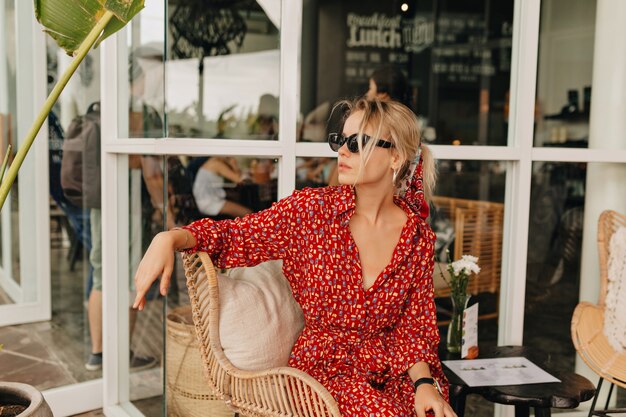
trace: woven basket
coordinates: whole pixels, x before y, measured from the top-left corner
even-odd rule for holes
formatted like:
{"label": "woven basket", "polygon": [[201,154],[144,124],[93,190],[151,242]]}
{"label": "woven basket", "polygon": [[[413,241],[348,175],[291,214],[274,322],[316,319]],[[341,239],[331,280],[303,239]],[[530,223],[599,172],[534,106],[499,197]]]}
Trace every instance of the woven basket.
{"label": "woven basket", "polygon": [[191,306],[183,306],[172,310],[167,316],[166,355],[167,401],[168,417],[233,417],[234,413],[220,400],[211,391],[203,376],[203,365],[192,319]]}

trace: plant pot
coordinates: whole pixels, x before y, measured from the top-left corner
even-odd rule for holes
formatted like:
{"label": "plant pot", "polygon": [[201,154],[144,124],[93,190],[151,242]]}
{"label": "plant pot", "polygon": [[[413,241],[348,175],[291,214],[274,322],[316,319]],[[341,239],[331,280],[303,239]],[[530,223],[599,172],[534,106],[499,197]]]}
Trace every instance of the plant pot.
{"label": "plant pot", "polygon": [[0,417],[53,417],[52,411],[45,400],[42,394],[35,388],[26,384],[0,381]]}

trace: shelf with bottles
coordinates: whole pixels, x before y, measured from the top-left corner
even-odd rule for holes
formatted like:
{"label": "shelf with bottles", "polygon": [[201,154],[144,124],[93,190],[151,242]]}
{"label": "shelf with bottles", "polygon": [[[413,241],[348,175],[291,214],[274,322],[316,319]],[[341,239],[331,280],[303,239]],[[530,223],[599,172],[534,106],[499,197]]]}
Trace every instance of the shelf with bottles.
{"label": "shelf with bottles", "polygon": [[535,146],[579,148],[588,148],[591,87],[587,86],[583,88],[583,105],[581,109],[579,102],[579,92],[575,89],[568,90],[567,99],[567,104],[564,105],[559,113],[545,115],[537,122],[537,129],[535,133]]}

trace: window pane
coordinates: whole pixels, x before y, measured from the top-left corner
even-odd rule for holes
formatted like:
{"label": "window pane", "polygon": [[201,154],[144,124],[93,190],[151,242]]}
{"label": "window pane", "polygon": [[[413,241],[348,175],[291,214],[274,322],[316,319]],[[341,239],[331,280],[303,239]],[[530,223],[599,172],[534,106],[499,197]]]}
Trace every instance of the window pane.
{"label": "window pane", "polygon": [[[598,258],[598,219],[601,211],[610,209],[626,214],[626,201],[623,194],[623,185],[626,178],[626,164],[543,162],[534,162],[533,167],[528,248],[527,283],[526,289],[524,345],[536,347],[551,352],[553,370],[584,372],[572,342],[570,326],[574,309],[579,301],[587,301],[596,305],[600,292],[600,268]],[[585,374],[592,381],[596,374]]]}
{"label": "window pane", "polygon": [[[193,157],[172,155],[165,157],[130,155],[129,159],[130,175],[130,202],[131,236],[129,249],[131,278],[136,270],[140,260],[156,233],[206,217],[218,220],[233,218],[269,207],[277,198],[277,176],[276,161],[272,159],[214,156]],[[143,312],[131,314],[131,348],[137,359],[137,365],[165,358],[164,369],[156,366],[146,369],[130,370],[130,398],[145,415],[175,414],[181,402],[190,391],[211,395],[210,388],[203,382],[201,366],[188,368],[189,361],[200,360],[189,308],[190,303],[180,256],[176,256],[170,289],[166,303],[158,290],[157,282],[149,292],[148,302]],[[168,398],[168,413],[164,412],[164,391]],[[163,197],[167,189],[167,199],[165,203]],[[168,381],[163,380],[163,369]],[[184,359],[186,365],[181,368]],[[200,385],[191,386],[195,382]]]}
{"label": "window pane", "polygon": [[165,4],[163,0],[153,0],[146,3],[144,9],[130,21],[128,35],[128,104],[129,108],[128,123],[120,123],[120,136],[135,138],[160,138],[165,136],[164,115],[165,102],[164,95],[165,90],[164,77],[165,66],[163,57],[165,52],[164,41]]}
{"label": "window pane", "polygon": [[576,0],[565,2],[551,0],[542,2],[537,85],[536,117],[534,146],[589,148],[589,120],[591,100],[593,56],[595,33],[596,0]]}
{"label": "window pane", "polygon": [[499,161],[488,162],[478,161],[466,161],[440,160],[438,163],[438,176],[437,181],[436,194],[459,198],[500,202],[504,202],[504,197],[506,174],[506,163]]}
{"label": "window pane", "polygon": [[[130,398],[134,405],[146,415],[165,415],[163,405],[163,369],[164,339],[163,334],[164,298],[159,294],[158,281],[150,290],[146,296],[147,302],[143,311],[129,310],[130,346],[129,352],[130,358]],[[164,229],[163,201],[165,181],[164,168],[165,158],[160,156],[128,155],[129,171],[129,256],[130,262],[128,280],[131,304],[134,299],[135,291],[133,278],[143,254],[156,234]]]}
{"label": "window pane", "polygon": [[[436,264],[433,276],[435,287],[435,301],[437,305],[442,347],[440,351],[445,351],[448,327],[446,323],[450,320],[451,305],[449,289],[444,279],[448,259],[453,260],[460,259],[463,254],[479,257],[477,262],[481,269],[480,273],[471,277],[468,286],[468,291],[472,296],[468,305],[479,303],[478,343],[481,349],[497,345],[500,284],[501,280],[502,244],[506,163],[494,161],[465,161],[439,160],[437,186],[431,203],[430,224],[437,236],[435,247]],[[473,410],[472,415],[493,415],[493,405],[478,396],[469,396],[466,410]]]}
{"label": "window pane", "polygon": [[[548,348],[553,354],[554,369],[573,372],[576,353],[572,344],[569,326],[554,326],[554,323],[570,323],[573,310],[579,298],[580,282],[580,265],[582,249],[587,164],[552,162],[535,162],[533,166],[529,230],[524,345]],[[598,279],[595,275],[589,279]]]}
{"label": "window pane", "polygon": [[[52,317],[50,321],[0,328],[0,339],[5,348],[0,352],[0,380],[30,383],[40,391],[101,378],[101,358],[91,358],[90,354],[102,352],[100,325],[89,326],[89,312],[95,317],[102,317],[99,308],[102,294],[97,283],[99,272],[93,269],[89,250],[101,247],[98,235],[91,233],[91,212],[101,211],[84,204],[84,191],[88,189],[100,194],[99,184],[87,180],[81,168],[62,178],[61,163],[68,164],[71,158],[77,164],[76,153],[64,151],[64,144],[77,140],[82,133],[76,120],[87,113],[89,105],[100,100],[99,50],[87,56],[48,116],[50,219],[50,296]],[[3,232],[12,231],[7,247],[3,245],[5,266],[12,255],[13,273],[19,272],[18,198],[16,181],[13,191],[2,210]],[[3,111],[0,107],[0,130],[4,151],[8,140],[15,147],[17,139],[15,133],[15,63],[13,54],[8,54],[8,66],[4,55],[0,52],[0,64],[9,69],[9,105],[10,123],[2,128]],[[48,36],[47,40],[48,88],[50,92],[70,60]],[[3,2],[0,6],[6,17],[14,15],[13,2]],[[4,42],[5,28],[14,28],[14,23],[5,26],[3,22],[0,26],[0,42]],[[89,163],[99,168],[99,147]],[[20,184],[20,190],[23,194],[33,183],[32,174],[26,184]],[[64,179],[70,179],[72,187],[63,186]],[[94,252],[93,265],[101,265]],[[0,97],[6,92],[0,85]],[[88,151],[93,148],[81,147],[81,151]],[[15,45],[15,38],[10,36],[11,44]],[[0,284],[0,305],[3,297]],[[100,144],[89,142],[96,148]],[[26,172],[22,166],[20,176]],[[41,302],[36,296],[33,302]],[[12,251],[6,252],[9,245]]]}
{"label": "window pane", "polygon": [[[53,315],[51,331],[44,332],[45,339],[58,355],[73,378],[61,385],[101,378],[102,358],[92,353],[102,353],[101,315],[102,285],[101,237],[100,216],[101,211],[100,192],[100,158],[98,133],[100,90],[100,51],[92,51],[81,64],[48,117],[49,133],[49,163],[51,203],[51,238],[52,310]],[[71,60],[48,36],[47,41],[48,73],[48,92],[52,89]],[[67,146],[79,143],[80,153],[70,151]],[[81,163],[97,168],[91,171],[82,170]],[[61,165],[69,168],[62,174]]]}
{"label": "window pane", "polygon": [[421,117],[427,141],[439,144],[488,145],[507,145],[507,135],[513,4],[512,0],[495,2],[469,1],[384,2],[372,0],[341,1],[321,0],[304,3],[302,45],[301,100],[300,107],[302,123],[298,133],[301,141],[325,141],[327,132],[339,130],[339,116],[329,118],[334,103],[341,99],[364,95],[370,91],[370,96],[391,97],[404,102]]}
{"label": "window pane", "polygon": [[278,108],[280,61],[279,41],[280,13],[280,2],[265,2],[247,1],[221,2],[186,2],[172,1],[168,3],[169,15],[167,22],[168,50],[166,99],[167,103],[167,126],[169,137],[231,138],[276,140],[278,132]]}

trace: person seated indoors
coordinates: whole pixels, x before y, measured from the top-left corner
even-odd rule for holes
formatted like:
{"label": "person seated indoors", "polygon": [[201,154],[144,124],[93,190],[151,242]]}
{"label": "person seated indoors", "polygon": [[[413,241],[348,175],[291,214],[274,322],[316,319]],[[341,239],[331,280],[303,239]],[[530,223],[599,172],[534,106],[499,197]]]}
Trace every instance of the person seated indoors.
{"label": "person seated indoors", "polygon": [[133,307],[142,310],[146,304],[145,295],[152,284],[160,277],[161,293],[167,293],[174,261],[174,251],[206,251],[218,268],[253,266],[269,260],[282,260],[284,274],[305,316],[305,327],[292,349],[289,365],[309,374],[324,386],[335,399],[343,417],[377,416],[382,417],[457,417],[447,401],[449,388],[438,355],[439,335],[433,294],[434,234],[426,220],[429,213],[428,201],[434,188],[435,172],[434,161],[428,148],[421,143],[418,119],[411,110],[398,102],[361,99],[347,105],[348,115],[341,132],[328,135],[329,146],[338,153],[339,186],[312,188],[297,191],[266,209],[235,220],[202,219],[187,226],[160,233],[154,238],[135,274],[137,292]]}
{"label": "person seated indoors", "polygon": [[224,188],[225,183],[225,179],[237,184],[242,183],[246,178],[243,174],[235,158],[219,157],[209,157],[202,165],[196,174],[193,186],[193,194],[199,211],[205,215],[210,216],[215,216],[219,215],[231,217],[242,217],[252,212],[249,208],[238,203],[227,199],[226,192]]}
{"label": "person seated indoors", "polygon": [[273,140],[277,139],[278,129],[278,118],[279,104],[278,97],[271,94],[264,94],[260,97],[256,120],[254,122],[252,128],[252,133],[260,138]]}

